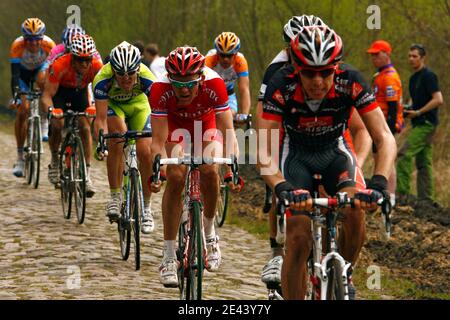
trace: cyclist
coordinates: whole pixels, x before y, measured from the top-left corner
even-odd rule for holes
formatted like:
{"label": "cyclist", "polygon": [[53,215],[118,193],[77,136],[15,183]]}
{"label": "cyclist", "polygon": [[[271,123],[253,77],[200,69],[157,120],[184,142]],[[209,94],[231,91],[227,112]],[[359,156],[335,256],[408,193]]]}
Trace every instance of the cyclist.
{"label": "cyclist", "polygon": [[24,167],[23,148],[26,137],[27,129],[27,120],[29,113],[29,102],[24,95],[18,96],[18,91],[27,91],[31,89],[29,86],[31,82],[35,82],[40,90],[43,90],[45,81],[45,73],[43,70],[44,62],[55,44],[53,40],[44,34],[46,30],[45,23],[38,18],[28,18],[22,24],[21,30],[23,35],[17,38],[11,45],[10,56],[12,75],[11,81],[12,93],[14,98],[11,104],[12,107],[17,109],[15,125],[15,132],[17,147],[18,158],[13,170],[13,174],[18,177],[22,177],[24,173]]}
{"label": "cyclist", "polygon": [[[94,130],[96,137],[101,128],[106,133],[123,133],[129,130],[151,130],[150,118],[151,110],[147,97],[149,90],[156,78],[147,67],[141,63],[141,55],[139,49],[128,42],[124,41],[113,48],[110,54],[110,60],[96,76],[93,83],[95,102],[97,114],[94,124]],[[123,143],[117,143],[117,139],[111,139],[109,145],[109,153],[107,159],[107,166],[111,197],[106,206],[106,214],[111,221],[116,221],[120,217],[122,176],[123,168]],[[136,141],[136,145],[139,168],[143,181],[147,181],[150,176],[151,166],[150,152],[151,138],[144,138]],[[142,232],[148,234],[154,230],[153,214],[151,210],[151,193],[147,183],[143,183],[144,207],[142,226]],[[105,155],[99,154],[100,160]]]}
{"label": "cyclist", "polygon": [[[276,155],[272,155],[267,165],[265,159],[259,163],[260,168],[267,169],[274,173],[261,175],[265,181],[275,192],[278,198],[285,199],[286,192],[292,210],[287,212],[286,243],[288,249],[282,267],[282,285],[283,295],[288,299],[304,299],[306,291],[306,262],[311,250],[311,221],[304,213],[311,210],[312,202],[310,194],[312,186],[312,175],[317,173],[322,175],[324,187],[328,194],[332,195],[339,191],[356,197],[355,208],[345,208],[345,215],[339,240],[339,248],[344,258],[354,266],[364,241],[365,234],[363,209],[376,209],[376,202],[386,196],[387,180],[396,154],[396,144],[370,89],[360,75],[351,70],[338,70],[338,63],[342,57],[343,49],[342,40],[333,30],[326,26],[312,26],[302,28],[291,42],[291,58],[293,63],[282,68],[271,78],[264,97],[262,117],[257,125],[259,129],[276,130],[283,126],[280,170],[275,162]],[[343,136],[353,107],[356,108],[379,150],[381,161],[375,164],[375,171],[367,190],[359,190],[358,185],[357,164],[353,151],[346,142]],[[350,270],[349,275],[349,295],[354,299],[355,293]],[[265,140],[260,146],[260,155],[271,154],[264,147]]]}
{"label": "cyclist", "polygon": [[[152,153],[152,160],[158,154],[163,154],[164,149],[168,155],[177,156],[176,150],[183,154],[182,150],[188,153],[187,146],[188,138],[179,138],[177,131],[184,128],[194,138],[194,127],[200,123],[202,135],[207,131],[213,133],[212,141],[200,141],[202,147],[203,151],[219,139],[216,130],[221,130],[224,139],[223,146],[227,146],[226,141],[231,138],[237,151],[236,138],[234,134],[232,116],[229,108],[225,84],[218,74],[209,68],[205,67],[205,57],[194,47],[178,47],[169,54],[166,60],[166,68],[168,75],[160,79],[152,86],[149,101],[153,108],[152,119],[153,134]],[[187,171],[185,167],[171,165],[167,166],[167,183],[163,197],[162,209],[164,226],[164,241],[163,258],[160,268],[160,280],[163,285],[169,287],[174,287],[178,285],[176,252],[175,241],[177,235],[182,206],[181,196]],[[208,271],[217,271],[221,262],[221,252],[219,246],[219,238],[214,228],[214,218],[219,189],[218,169],[216,165],[200,165],[201,180],[200,189],[202,193],[204,202],[204,226],[207,252],[206,267]],[[240,191],[243,179],[237,187],[230,182],[231,191]],[[160,191],[160,184],[152,184],[152,190],[156,192]],[[194,140],[194,151],[199,142]],[[231,133],[231,137],[227,137],[226,133]]]}
{"label": "cyclist", "polygon": [[[90,105],[88,97],[88,84],[93,81],[94,77],[101,68],[102,64],[101,60],[94,57],[96,50],[95,41],[88,35],[79,34],[73,38],[69,53],[63,55],[54,61],[49,68],[49,74],[41,100],[44,111],[48,112],[49,107],[53,106],[63,109],[68,109],[80,112],[85,111]],[[59,183],[59,177],[58,153],[62,138],[61,134],[64,123],[63,119],[52,118],[51,123],[51,133],[49,141],[49,145],[51,152],[51,162],[49,166],[48,177],[50,182],[54,184]],[[91,197],[96,193],[90,178],[90,162],[92,146],[92,139],[90,129],[90,122],[86,117],[79,118],[80,133],[84,148],[87,172],[86,177],[86,196]]]}
{"label": "cyclist", "polygon": [[[257,119],[261,118],[263,101],[266,88],[273,75],[281,68],[291,63],[289,46],[290,42],[301,29],[303,26],[315,26],[313,25],[326,26],[321,18],[311,15],[303,15],[301,16],[293,16],[285,25],[283,29],[283,38],[287,45],[273,60],[266,70],[260,90],[258,98],[257,113]],[[266,283],[280,283],[281,279],[281,269],[284,252],[284,243],[278,243],[276,240],[277,229],[276,224],[275,199],[270,188],[266,185],[265,211],[270,205],[269,216],[270,238],[270,243],[272,254],[272,259],[264,266],[261,279]],[[370,150],[371,138],[358,113],[352,111],[351,117],[349,120],[349,129],[345,133],[346,141],[355,152],[359,168],[362,168]],[[344,70],[353,70],[353,72],[359,72],[347,64],[340,62],[338,68]],[[336,76],[338,79],[341,73],[337,73]],[[365,189],[365,184],[360,186]],[[362,172],[358,173],[362,176]]]}
{"label": "cyclist", "polygon": [[222,78],[225,82],[227,90],[229,105],[233,114],[233,116],[238,113],[238,105],[235,90],[235,83],[237,82],[239,89],[240,102],[239,104],[242,114],[249,114],[250,112],[251,101],[249,85],[249,74],[247,61],[243,54],[239,52],[240,48],[240,39],[232,32],[223,32],[215,38],[214,45],[215,49],[210,50],[206,57],[206,66],[216,71]]}

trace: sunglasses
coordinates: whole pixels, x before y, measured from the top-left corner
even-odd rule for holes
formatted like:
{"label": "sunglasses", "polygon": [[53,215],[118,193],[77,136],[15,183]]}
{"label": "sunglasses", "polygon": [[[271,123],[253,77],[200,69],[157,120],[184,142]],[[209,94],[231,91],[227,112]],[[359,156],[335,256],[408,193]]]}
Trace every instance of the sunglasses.
{"label": "sunglasses", "polygon": [[81,57],[75,56],[73,57],[75,61],[82,63],[83,62],[90,62],[88,63],[92,62],[92,57]]}
{"label": "sunglasses", "polygon": [[184,88],[191,89],[195,87],[201,80],[202,79],[200,76],[199,78],[194,80],[190,81],[183,82],[174,80],[170,78],[169,79],[172,85],[176,88],[180,89]]}
{"label": "sunglasses", "polygon": [[40,37],[31,37],[29,38],[25,38],[23,39],[27,42],[38,42],[44,39]]}
{"label": "sunglasses", "polygon": [[229,54],[219,53],[219,56],[223,58],[231,58],[236,54]]}
{"label": "sunglasses", "polygon": [[300,72],[302,76],[312,79],[313,78],[318,74],[321,78],[326,78],[332,75],[335,71],[335,67],[331,67],[333,68],[328,68],[320,70],[310,69],[301,69]]}
{"label": "sunglasses", "polygon": [[130,77],[137,73],[137,72],[135,69],[134,71],[130,71],[126,72],[122,71],[115,71],[115,72],[118,76],[123,77],[126,75],[128,75]]}

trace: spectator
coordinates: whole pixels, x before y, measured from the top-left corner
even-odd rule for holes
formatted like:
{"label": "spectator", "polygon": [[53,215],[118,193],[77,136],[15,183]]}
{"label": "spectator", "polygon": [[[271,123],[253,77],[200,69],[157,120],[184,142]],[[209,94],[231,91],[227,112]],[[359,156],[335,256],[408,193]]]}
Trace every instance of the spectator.
{"label": "spectator", "polygon": [[[382,110],[388,125],[393,135],[401,131],[403,127],[403,108],[401,103],[402,95],[402,87],[399,75],[393,65],[391,59],[392,48],[388,42],[383,40],[376,40],[367,51],[371,56],[373,65],[378,70],[373,77],[372,88],[376,97],[376,100]],[[388,180],[388,189],[392,206],[395,206],[396,174],[396,169],[394,165]],[[374,143],[372,148],[375,159],[378,155],[377,150]]]}
{"label": "spectator", "polygon": [[148,66],[150,66],[153,61],[157,58],[159,57],[159,49],[157,44],[153,43],[148,43],[144,50],[143,57],[143,63],[147,65]]}
{"label": "spectator", "polygon": [[157,44],[153,43],[149,43],[146,47],[144,51],[144,63],[148,63],[150,69],[157,79],[158,79],[165,76],[167,72],[166,73],[165,64],[165,57],[160,57],[159,54],[159,49]]}
{"label": "spectator", "polygon": [[438,122],[438,107],[443,104],[443,97],[438,84],[438,79],[435,73],[425,66],[426,50],[421,44],[414,44],[410,47],[409,56],[409,61],[415,72],[411,77],[409,81],[409,88],[411,109],[405,111],[405,116],[411,119],[412,125],[412,130],[409,135],[407,141],[399,151],[397,167],[398,177],[397,193],[399,197],[399,201],[403,204],[407,202],[410,191],[410,183],[412,171],[413,159],[415,158],[417,170],[417,191],[418,199],[437,205],[434,201],[434,184],[432,170],[432,139],[435,133]]}

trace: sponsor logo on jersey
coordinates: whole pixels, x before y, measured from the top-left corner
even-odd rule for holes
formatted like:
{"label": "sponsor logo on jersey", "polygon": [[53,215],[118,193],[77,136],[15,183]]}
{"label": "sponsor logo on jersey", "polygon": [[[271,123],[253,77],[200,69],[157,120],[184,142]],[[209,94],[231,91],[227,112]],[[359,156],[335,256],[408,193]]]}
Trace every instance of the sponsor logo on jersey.
{"label": "sponsor logo on jersey", "polygon": [[391,98],[396,96],[396,92],[392,86],[387,86],[386,89],[386,97]]}
{"label": "sponsor logo on jersey", "polygon": [[285,106],[285,100],[283,96],[280,91],[281,90],[276,90],[272,96],[273,101],[274,100],[281,105]]}

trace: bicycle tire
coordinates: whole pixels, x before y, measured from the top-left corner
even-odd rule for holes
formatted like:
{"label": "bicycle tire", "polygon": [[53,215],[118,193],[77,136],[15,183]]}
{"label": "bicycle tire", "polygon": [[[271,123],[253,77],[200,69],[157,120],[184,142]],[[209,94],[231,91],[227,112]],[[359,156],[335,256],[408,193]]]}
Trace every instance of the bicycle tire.
{"label": "bicycle tire", "polygon": [[186,290],[187,286],[186,284],[187,278],[184,273],[187,271],[184,261],[185,243],[186,231],[185,233],[187,222],[181,222],[179,226],[178,235],[177,259],[179,262],[179,266],[177,274],[178,274],[178,286],[180,293],[180,300],[187,300],[187,294],[188,290]]}
{"label": "bicycle tire", "polygon": [[223,172],[218,173],[220,177],[219,184],[219,188],[220,188],[218,197],[217,204],[215,219],[215,225],[218,227],[222,227],[225,221],[228,209],[229,195],[229,187],[225,183],[223,180]]}
{"label": "bicycle tire", "polygon": [[32,181],[33,186],[36,190],[39,185],[40,169],[40,160],[42,144],[41,135],[40,118],[36,117],[32,120],[35,122],[33,128],[34,132],[33,136],[32,145],[31,160],[33,164]]}
{"label": "bicycle tire", "polygon": [[65,139],[61,147],[59,158],[60,187],[61,195],[61,200],[64,218],[69,220],[71,216],[72,202],[73,194],[71,190],[70,183],[73,179],[72,175],[71,162],[71,149],[69,145],[70,139],[70,135],[68,134]]}
{"label": "bicycle tire", "polygon": [[33,171],[32,150],[32,146],[34,130],[34,125],[32,119],[29,119],[27,123],[28,124],[27,131],[25,159],[25,177],[27,184],[31,185],[32,181]]}
{"label": "bicycle tire", "polygon": [[140,268],[140,221],[142,214],[141,214],[143,209],[141,200],[142,198],[140,184],[139,173],[135,168],[131,168],[130,171],[131,195],[130,196],[130,212],[132,216],[132,227],[134,244],[135,268],[137,272]]}
{"label": "bicycle tire", "polygon": [[339,261],[336,259],[330,259],[327,264],[328,281],[327,290],[327,295],[326,293],[327,300],[344,300],[345,296],[345,287],[342,278],[342,268]]}
{"label": "bicycle tire", "polygon": [[189,251],[190,255],[189,260],[189,269],[187,290],[189,291],[189,297],[187,300],[202,300],[202,285],[204,264],[203,255],[203,243],[201,213],[200,203],[196,202],[193,202],[192,205],[193,232],[190,232],[191,237],[189,242],[191,247]]}
{"label": "bicycle tire", "polygon": [[118,221],[119,243],[120,243],[121,255],[124,261],[128,260],[130,251],[131,241],[130,211],[130,185],[129,181],[128,176],[124,176],[123,179],[122,195],[123,201],[121,208],[121,215]]}
{"label": "bicycle tire", "polygon": [[76,136],[73,143],[72,148],[72,168],[73,172],[74,194],[74,200],[77,218],[79,224],[83,223],[85,218],[86,204],[86,165],[83,145],[80,137]]}

